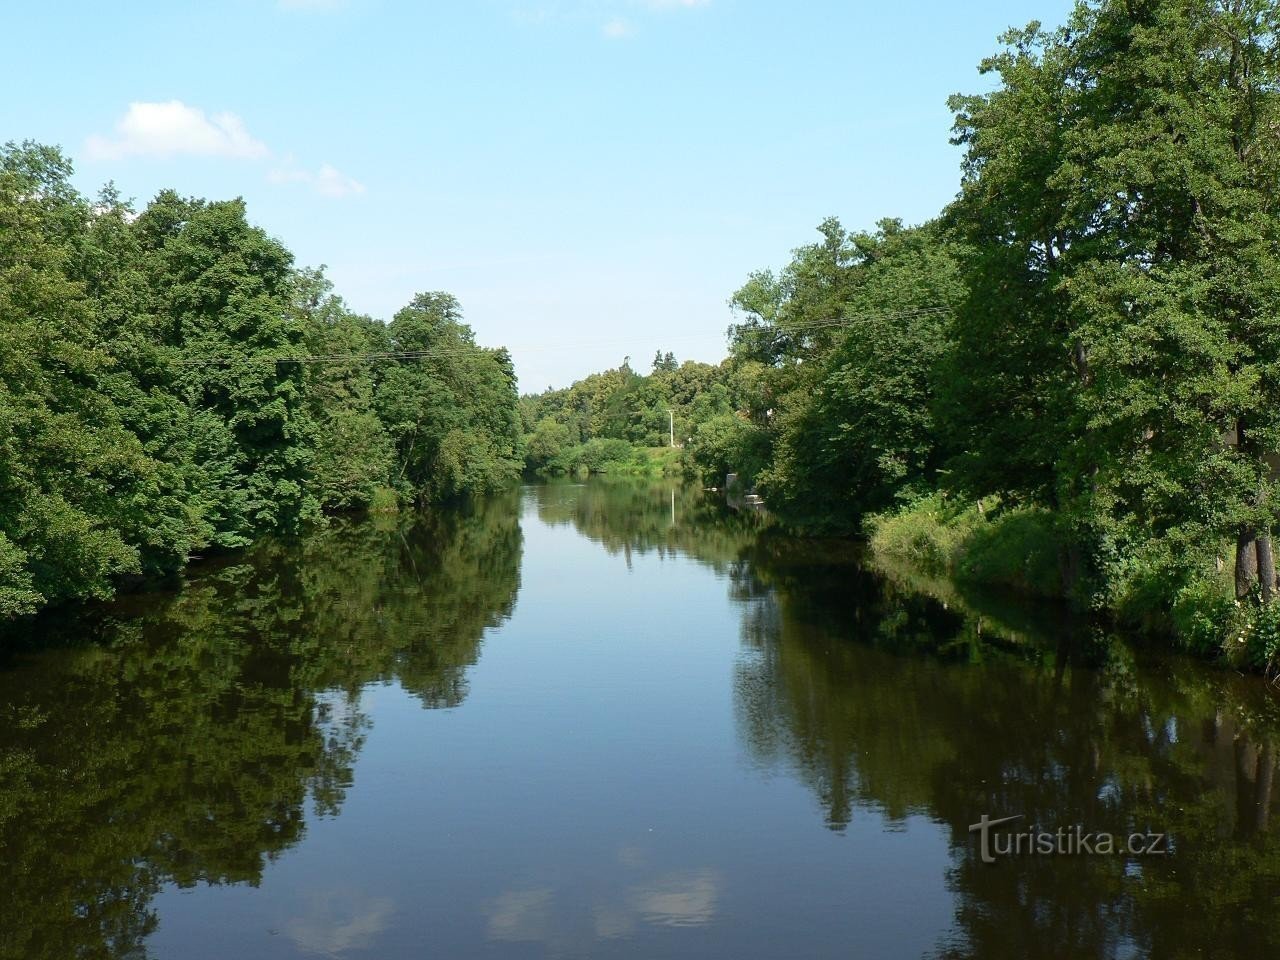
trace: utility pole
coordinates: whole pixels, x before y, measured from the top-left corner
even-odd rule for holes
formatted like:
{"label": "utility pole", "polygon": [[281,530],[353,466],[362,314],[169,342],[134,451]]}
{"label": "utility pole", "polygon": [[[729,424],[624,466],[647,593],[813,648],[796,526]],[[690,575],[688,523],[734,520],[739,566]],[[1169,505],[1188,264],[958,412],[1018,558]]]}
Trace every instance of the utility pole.
{"label": "utility pole", "polygon": [[674,412],[670,409],[668,410],[669,416],[670,445],[673,449],[675,447],[674,438]]}

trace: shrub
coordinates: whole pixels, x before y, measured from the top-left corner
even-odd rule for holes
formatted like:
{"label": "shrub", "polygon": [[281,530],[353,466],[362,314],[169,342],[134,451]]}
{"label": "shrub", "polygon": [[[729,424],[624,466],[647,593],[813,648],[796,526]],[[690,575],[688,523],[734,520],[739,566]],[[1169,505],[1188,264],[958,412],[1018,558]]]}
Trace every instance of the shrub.
{"label": "shrub", "polygon": [[769,459],[768,434],[764,429],[733,413],[723,413],[699,425],[689,445],[689,456],[703,482],[716,487],[724,486],[727,473],[737,473],[741,482],[749,487]]}
{"label": "shrub", "polygon": [[1192,579],[1177,591],[1171,609],[1171,619],[1178,639],[1189,651],[1202,655],[1214,655],[1229,647],[1232,639],[1238,640],[1245,626],[1245,612],[1219,578],[1200,576]]}
{"label": "shrub", "polygon": [[932,572],[944,572],[966,581],[1007,586],[1029,593],[1059,596],[1062,586],[1058,563],[1062,547],[1061,537],[1050,513],[1034,506],[1003,507],[996,497],[977,502],[947,499],[943,494],[932,494],[894,513],[874,516],[868,522],[872,551],[882,558],[910,562]]}
{"label": "shrub", "polygon": [[955,562],[957,576],[977,582],[1009,586],[1030,593],[1051,596],[1062,594],[1062,581],[1060,569],[1061,541],[1052,516],[1048,511],[1033,507],[1018,507],[997,512],[988,522],[968,525],[963,532]]}
{"label": "shrub", "polygon": [[371,513],[390,514],[398,512],[400,505],[399,496],[395,490],[387,487],[378,487],[372,493],[368,508]]}
{"label": "shrub", "polygon": [[934,572],[953,571],[962,545],[974,528],[985,522],[975,503],[949,500],[942,494],[933,494],[909,505],[896,512],[872,516],[867,522],[873,552],[878,555],[919,564]]}

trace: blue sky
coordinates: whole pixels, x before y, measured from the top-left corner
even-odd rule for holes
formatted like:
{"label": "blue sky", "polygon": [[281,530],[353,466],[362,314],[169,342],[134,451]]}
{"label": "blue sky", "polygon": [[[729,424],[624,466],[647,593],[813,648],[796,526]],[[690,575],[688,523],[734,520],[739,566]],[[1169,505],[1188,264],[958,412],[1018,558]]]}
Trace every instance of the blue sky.
{"label": "blue sky", "polygon": [[109,179],[142,204],[164,186],[211,198],[245,196],[252,219],[290,246],[302,265],[326,264],[338,290],[355,309],[387,319],[418,290],[448,290],[459,297],[481,343],[511,347],[524,390],[562,384],[630,357],[643,370],[657,349],[712,362],[724,356],[729,297],[753,269],[780,265],[827,214],[859,227],[889,215],[916,222],[934,215],[957,190],[959,153],[948,144],[948,94],[985,88],[975,69],[1006,27],[1035,19],[1057,24],[1068,14],[1067,0],[877,3],[743,0],[478,0],[444,3],[397,0],[209,0],[199,3],[133,1],[126,3],[13,4],[0,45],[11,82],[0,106],[0,138],[61,144],[76,162],[79,185],[90,192]]}

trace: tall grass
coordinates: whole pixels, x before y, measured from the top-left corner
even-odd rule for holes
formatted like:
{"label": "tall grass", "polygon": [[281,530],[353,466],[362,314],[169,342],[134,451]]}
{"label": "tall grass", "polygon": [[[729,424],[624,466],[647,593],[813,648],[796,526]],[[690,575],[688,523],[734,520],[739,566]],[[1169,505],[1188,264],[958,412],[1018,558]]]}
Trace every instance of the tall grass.
{"label": "tall grass", "polygon": [[935,573],[944,573],[959,580],[1010,587],[1025,593],[1054,596],[1063,593],[1060,567],[1061,541],[1051,514],[1037,507],[1005,506],[995,496],[976,503],[933,494],[895,513],[879,515],[869,520],[870,544],[875,556],[917,564]]}

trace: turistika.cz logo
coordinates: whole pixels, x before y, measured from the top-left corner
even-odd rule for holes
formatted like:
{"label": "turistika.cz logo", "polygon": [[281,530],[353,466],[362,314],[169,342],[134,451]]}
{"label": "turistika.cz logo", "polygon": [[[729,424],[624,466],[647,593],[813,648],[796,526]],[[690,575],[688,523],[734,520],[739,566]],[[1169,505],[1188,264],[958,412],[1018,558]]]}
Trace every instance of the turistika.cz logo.
{"label": "turistika.cz logo", "polygon": [[969,825],[969,832],[979,834],[981,860],[985,863],[995,863],[998,857],[1021,856],[1101,855],[1152,856],[1166,855],[1169,850],[1167,834],[1150,832],[1133,833],[1125,837],[1103,832],[1086,831],[1082,826],[1062,827],[1054,831],[1044,831],[1034,827],[1020,831],[1000,831],[996,829],[1023,819],[1022,814],[994,819],[983,813],[978,823]]}

